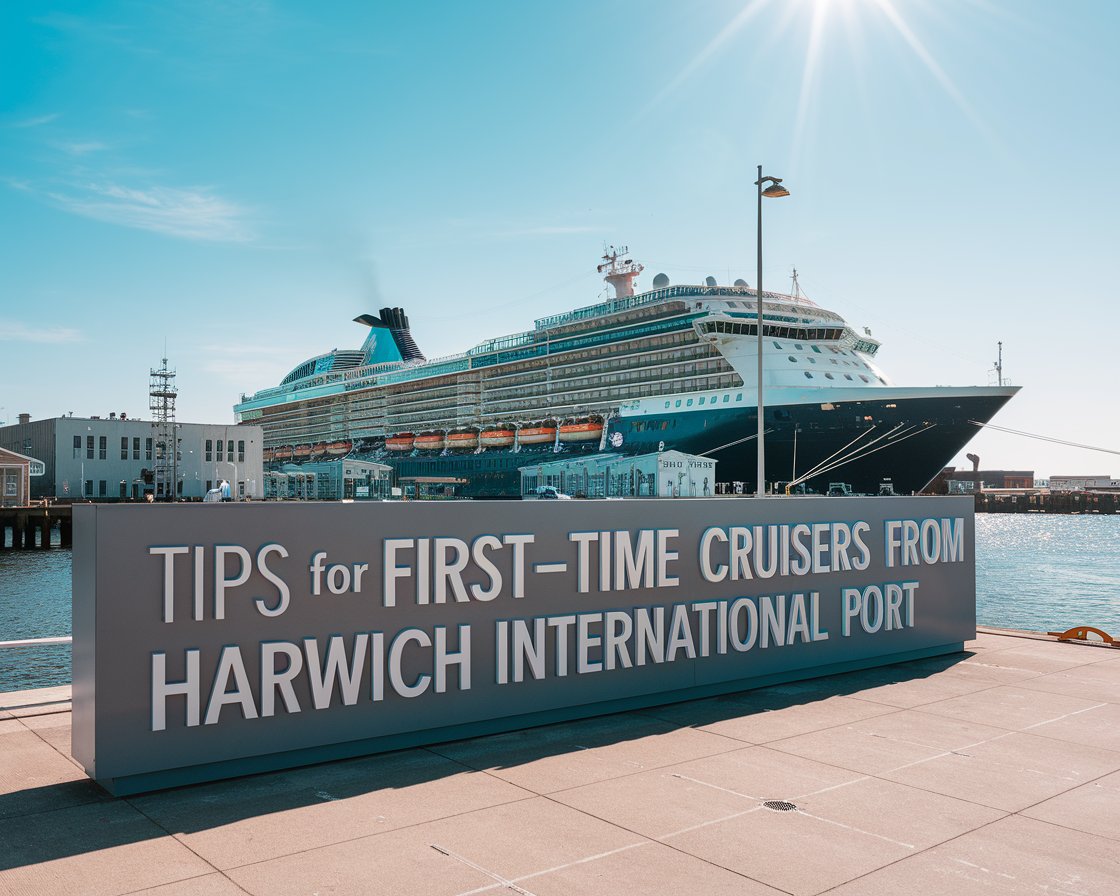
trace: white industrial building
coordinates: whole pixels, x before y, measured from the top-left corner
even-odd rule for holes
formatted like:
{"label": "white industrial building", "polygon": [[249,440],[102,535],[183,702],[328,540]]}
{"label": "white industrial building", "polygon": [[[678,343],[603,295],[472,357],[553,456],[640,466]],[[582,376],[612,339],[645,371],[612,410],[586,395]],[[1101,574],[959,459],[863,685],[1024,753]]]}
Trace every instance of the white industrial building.
{"label": "white industrial building", "polygon": [[227,480],[235,497],[256,499],[264,497],[263,434],[260,425],[174,423],[177,445],[175,456],[166,458],[171,473],[166,486],[152,475],[163,447],[158,424],[113,413],[105,417],[58,417],[32,421],[27,413],[19,415],[19,423],[0,427],[0,447],[42,460],[45,466],[44,475],[31,478],[31,497],[102,501],[145,500],[149,494],[158,501],[171,499],[170,481],[174,481],[179,500],[201,500],[208,490]]}

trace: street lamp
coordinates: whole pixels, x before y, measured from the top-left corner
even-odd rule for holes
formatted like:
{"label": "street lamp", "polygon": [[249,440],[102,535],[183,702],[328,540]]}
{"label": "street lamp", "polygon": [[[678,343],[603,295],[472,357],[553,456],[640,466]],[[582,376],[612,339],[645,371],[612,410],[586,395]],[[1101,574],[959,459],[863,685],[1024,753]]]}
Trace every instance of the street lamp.
{"label": "street lamp", "polygon": [[763,329],[762,244],[762,197],[778,198],[790,195],[788,189],[782,186],[782,179],[762,175],[762,165],[758,165],[758,179],[755,183],[758,189],[757,222],[757,278],[756,282],[757,302],[757,414],[757,497],[764,497],[765,489],[764,409],[763,388]]}

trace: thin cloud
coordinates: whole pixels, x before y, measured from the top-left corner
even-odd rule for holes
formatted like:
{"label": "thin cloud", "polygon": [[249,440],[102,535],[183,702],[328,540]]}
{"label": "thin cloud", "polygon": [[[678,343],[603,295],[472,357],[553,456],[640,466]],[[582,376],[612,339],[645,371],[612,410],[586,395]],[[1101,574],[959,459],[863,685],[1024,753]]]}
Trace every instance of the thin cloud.
{"label": "thin cloud", "polygon": [[59,344],[81,342],[85,338],[80,331],[72,328],[54,327],[35,327],[8,319],[0,318],[0,341],[48,344]]}
{"label": "thin cloud", "polygon": [[49,192],[47,197],[64,210],[74,214],[123,226],[146,230],[186,239],[217,242],[249,242],[255,238],[245,219],[246,209],[215,194],[211,189],[203,187],[186,188],[154,187],[142,190],[111,183],[92,183],[72,192]]}
{"label": "thin cloud", "polygon": [[35,128],[55,121],[60,116],[56,113],[52,113],[12,123],[10,126],[14,128]]}
{"label": "thin cloud", "polygon": [[99,141],[63,141],[53,144],[59,149],[71,155],[78,156],[82,156],[92,152],[102,151],[108,149],[108,145]]}

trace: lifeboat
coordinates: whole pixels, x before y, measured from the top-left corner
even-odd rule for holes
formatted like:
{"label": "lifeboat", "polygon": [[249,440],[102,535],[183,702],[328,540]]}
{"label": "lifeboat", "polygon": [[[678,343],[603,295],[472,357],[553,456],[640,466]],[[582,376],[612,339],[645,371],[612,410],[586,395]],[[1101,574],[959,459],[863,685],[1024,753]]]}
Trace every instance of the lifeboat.
{"label": "lifeboat", "polygon": [[566,443],[580,443],[600,440],[603,432],[604,424],[601,417],[568,418],[560,427],[559,436],[560,441]]}
{"label": "lifeboat", "polygon": [[310,445],[302,445],[294,447],[293,451],[293,458],[297,460],[302,460],[310,457],[312,449]]}
{"label": "lifeboat", "polygon": [[331,443],[326,446],[327,453],[333,456],[341,456],[350,452],[353,446],[351,441],[347,440],[340,440]]}
{"label": "lifeboat", "polygon": [[318,457],[327,453],[328,447],[326,443],[318,443],[311,448],[311,456]]}
{"label": "lifeboat", "polygon": [[509,424],[499,424],[488,428],[484,428],[479,435],[480,444],[484,447],[504,447],[513,446],[515,439],[515,428]]}
{"label": "lifeboat", "polygon": [[479,445],[479,433],[477,429],[468,429],[464,428],[450,432],[447,437],[447,449],[476,449]]}
{"label": "lifeboat", "polygon": [[389,436],[385,441],[385,446],[387,450],[397,452],[412,451],[415,441],[415,435],[410,432],[405,432]]}
{"label": "lifeboat", "polygon": [[526,445],[550,443],[556,439],[557,427],[555,420],[548,420],[529,424],[521,428],[518,435],[519,444]]}
{"label": "lifeboat", "polygon": [[272,458],[277,461],[283,461],[290,460],[293,454],[292,447],[290,446],[283,446],[273,449]]}
{"label": "lifeboat", "polygon": [[445,447],[446,441],[443,432],[426,432],[418,435],[415,440],[415,448],[421,450],[441,450]]}
{"label": "lifeboat", "polygon": [[274,453],[273,449],[269,448],[264,448],[262,454],[262,458],[265,463],[271,462],[274,458]]}

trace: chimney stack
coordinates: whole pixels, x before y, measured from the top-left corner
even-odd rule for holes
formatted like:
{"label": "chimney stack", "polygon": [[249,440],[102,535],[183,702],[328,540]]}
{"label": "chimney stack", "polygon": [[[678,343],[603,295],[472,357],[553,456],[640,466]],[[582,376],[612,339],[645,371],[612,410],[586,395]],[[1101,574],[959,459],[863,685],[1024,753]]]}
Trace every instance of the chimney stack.
{"label": "chimney stack", "polygon": [[29,423],[31,419],[31,415],[28,413],[20,413],[18,416],[18,421],[21,425]]}

